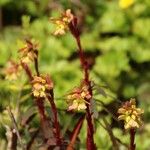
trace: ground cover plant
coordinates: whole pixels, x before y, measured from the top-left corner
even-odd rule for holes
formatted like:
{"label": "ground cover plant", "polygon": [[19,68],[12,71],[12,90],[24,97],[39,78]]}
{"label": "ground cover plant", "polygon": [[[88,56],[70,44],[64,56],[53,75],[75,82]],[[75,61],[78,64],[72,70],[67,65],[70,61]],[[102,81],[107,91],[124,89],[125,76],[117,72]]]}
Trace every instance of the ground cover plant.
{"label": "ground cover plant", "polygon": [[[140,51],[138,47],[133,55],[129,49],[134,46],[141,40],[141,44],[147,43],[148,48],[148,35],[144,34],[133,37],[137,34],[134,30],[130,31],[130,25],[125,23],[128,20],[131,25],[132,15],[129,8],[136,7],[133,0],[128,2],[121,0],[119,2],[120,10],[115,6],[116,2],[98,3],[102,7],[100,14],[103,14],[98,22],[92,28],[92,34],[88,30],[91,28],[83,29],[87,32],[82,36],[82,21],[78,13],[74,13],[69,9],[61,11],[61,13],[48,18],[41,18],[45,25],[43,26],[40,19],[30,23],[30,16],[22,16],[22,27],[17,36],[17,47],[16,42],[8,43],[8,48],[13,49],[10,53],[9,57],[2,59],[1,77],[1,99],[5,98],[1,105],[1,141],[2,149],[65,149],[69,150],[76,149],[86,149],[90,150],[99,149],[112,149],[116,150],[123,149],[128,149],[132,150],[139,149],[148,149],[149,141],[142,145],[140,139],[148,137],[148,123],[144,124],[141,118],[144,112],[148,116],[148,108],[144,109],[148,104],[149,73],[148,68],[141,72],[137,72],[138,68],[131,70],[133,66],[139,67],[139,64],[143,66],[149,65],[149,50],[142,52],[140,58],[135,56],[136,51]],[[110,6],[112,11],[112,6],[122,15],[119,20],[126,18],[122,23],[109,26],[108,19],[113,19],[113,16],[109,16],[110,12],[107,14]],[[90,20],[94,23],[94,17],[87,18],[87,25],[91,25]],[[145,104],[139,101],[144,97],[146,101]],[[144,81],[140,79],[142,73],[145,77]],[[12,31],[8,29],[5,34]],[[10,42],[16,37],[12,36]],[[142,13],[141,17],[147,18]],[[116,43],[122,43],[117,47]],[[139,88],[137,94],[135,88]],[[101,30],[97,29],[100,24]],[[0,47],[3,49],[3,42]],[[127,10],[127,14],[122,13]],[[143,105],[138,106],[138,102]],[[100,38],[102,42],[97,41]],[[122,46],[121,51],[118,49]],[[46,48],[46,52],[42,51]],[[124,30],[121,29],[124,25]],[[122,84],[123,79],[125,83]]]}

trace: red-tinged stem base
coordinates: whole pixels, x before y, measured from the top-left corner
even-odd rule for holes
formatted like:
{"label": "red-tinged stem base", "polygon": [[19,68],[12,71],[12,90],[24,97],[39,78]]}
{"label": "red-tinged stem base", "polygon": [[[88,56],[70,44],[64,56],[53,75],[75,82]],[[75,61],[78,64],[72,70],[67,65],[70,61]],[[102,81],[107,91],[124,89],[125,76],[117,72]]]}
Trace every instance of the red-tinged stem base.
{"label": "red-tinged stem base", "polygon": [[94,136],[93,138],[94,132],[92,120],[92,115],[90,114],[89,105],[86,110],[87,114],[86,118],[87,122],[87,129],[88,127],[87,132],[87,150],[96,150],[96,145],[94,143]]}
{"label": "red-tinged stem base", "polygon": [[130,149],[128,150],[135,150],[136,146],[135,141],[135,133],[136,133],[135,129],[130,129]]}
{"label": "red-tinged stem base", "polygon": [[51,90],[50,94],[51,92],[51,96],[47,96],[47,98],[50,103],[54,117],[54,124],[56,132],[55,133],[56,138],[57,142],[57,145],[61,145],[62,143],[62,141],[60,131],[60,125],[58,121],[57,110],[56,106],[54,102],[53,94],[53,90]]}

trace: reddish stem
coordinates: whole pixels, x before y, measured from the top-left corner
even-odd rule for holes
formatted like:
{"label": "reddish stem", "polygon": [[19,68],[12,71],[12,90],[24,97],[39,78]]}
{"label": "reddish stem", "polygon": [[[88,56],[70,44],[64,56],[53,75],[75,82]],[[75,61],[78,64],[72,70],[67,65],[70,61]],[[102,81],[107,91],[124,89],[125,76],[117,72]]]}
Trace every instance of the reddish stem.
{"label": "reddish stem", "polygon": [[89,81],[90,83],[89,78],[88,66],[85,58],[84,53],[81,46],[80,37],[77,37],[76,40],[77,44],[79,49],[77,50],[79,50],[80,62],[84,72],[84,78],[85,82],[89,85]]}
{"label": "reddish stem", "polygon": [[135,132],[136,134],[135,129],[130,129],[130,150],[135,150],[136,146],[135,141]]}
{"label": "reddish stem", "polygon": [[39,73],[38,60],[38,50],[35,50],[36,57],[34,59],[34,63],[37,76],[41,75]]}
{"label": "reddish stem", "polygon": [[78,136],[78,135],[80,132],[83,122],[85,118],[85,115],[83,116],[79,119],[72,132],[72,134],[70,138],[70,142],[69,145],[68,145],[66,150],[74,150],[74,148],[73,147]]}
{"label": "reddish stem", "polygon": [[27,75],[30,81],[34,80],[33,79],[32,73],[30,69],[26,63],[21,62],[21,64]]}
{"label": "reddish stem", "polygon": [[[89,77],[89,68],[84,55],[84,52],[81,45],[79,31],[77,27],[77,18],[74,18],[74,19],[69,25],[70,30],[73,36],[76,40],[78,48],[79,56],[81,65],[84,72],[84,80],[85,84],[89,87],[89,92],[92,98],[93,93],[92,92],[91,83]],[[86,113],[86,117],[88,126],[87,131],[87,149],[90,150],[96,150],[96,146],[95,146],[93,137],[94,135],[94,129],[92,121],[92,117],[89,105],[87,104],[85,105],[87,106]],[[86,99],[88,102],[89,104],[92,99],[91,97],[90,99]]]}
{"label": "reddish stem", "polygon": [[41,98],[36,98],[36,103],[38,107],[39,115],[40,113],[40,118],[42,122],[46,120],[47,118],[45,114],[44,104],[43,100],[45,99]]}
{"label": "reddish stem", "polygon": [[[36,99],[36,104],[37,104],[40,115],[40,117],[42,121],[46,119],[45,113],[44,112],[44,108],[43,99],[39,98]],[[32,73],[30,69],[26,63],[21,62],[21,64],[27,75],[30,81],[30,83],[33,79]]]}
{"label": "reddish stem", "polygon": [[[50,92],[50,96],[49,94],[47,97],[51,105],[52,111],[54,115],[54,125],[56,130],[55,134],[57,142],[57,145],[61,145],[60,130],[60,126],[58,120],[57,114],[57,110],[56,106],[54,102],[54,94],[52,89]],[[40,75],[39,71],[38,62],[38,51],[36,50],[35,52],[37,57],[34,59],[35,67],[35,69],[38,77]]]}
{"label": "reddish stem", "polygon": [[57,114],[58,114],[56,106],[54,102],[54,94],[52,89],[50,92],[50,95],[47,95],[47,99],[48,99],[51,105],[52,110],[54,117],[54,125],[56,130],[55,135],[56,135],[57,145],[61,145],[62,143],[61,137],[60,134],[61,136],[60,131],[60,124],[59,123]]}
{"label": "reddish stem", "polygon": [[[94,129],[92,121],[92,116],[90,110],[89,104],[86,104],[87,107],[86,112],[87,113],[86,117],[88,126],[87,133],[87,150],[94,150],[96,149],[96,145],[95,147],[93,136],[94,136]],[[79,50],[80,61],[84,72],[84,80],[86,84],[89,88],[89,92],[91,96],[93,95],[91,85],[91,81],[90,83],[89,77],[88,66],[85,59],[83,50],[82,49],[80,39],[78,36],[76,39]],[[88,102],[92,101],[90,100],[92,99],[87,99]]]}

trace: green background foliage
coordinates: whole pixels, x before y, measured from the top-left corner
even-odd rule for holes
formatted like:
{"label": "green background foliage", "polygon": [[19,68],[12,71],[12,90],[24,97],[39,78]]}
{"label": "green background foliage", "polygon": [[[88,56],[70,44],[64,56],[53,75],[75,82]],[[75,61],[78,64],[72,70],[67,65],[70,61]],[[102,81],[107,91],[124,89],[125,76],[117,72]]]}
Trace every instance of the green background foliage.
{"label": "green background foliage", "polygon": [[[0,9],[2,16],[1,22],[0,43],[0,67],[1,72],[0,85],[0,145],[5,146],[5,126],[11,124],[10,120],[5,111],[5,107],[10,104],[13,109],[15,109],[17,105],[18,94],[21,87],[25,84],[23,91],[19,100],[21,104],[21,112],[24,114],[32,105],[32,99],[30,98],[29,87],[23,74],[17,82],[11,82],[5,81],[2,73],[2,69],[10,58],[18,61],[18,56],[17,52],[21,40],[29,36],[38,41],[40,46],[39,54],[40,56],[40,71],[43,73],[49,73],[54,81],[56,102],[58,108],[63,109],[67,109],[64,96],[71,89],[79,84],[82,78],[82,73],[76,51],[77,47],[73,38],[69,33],[61,37],[54,37],[52,34],[55,28],[48,19],[53,16],[58,16],[60,12],[70,7],[79,19],[79,26],[81,33],[81,41],[88,59],[92,64],[90,76],[92,80],[96,83],[103,86],[107,86],[106,93],[112,97],[108,97],[101,96],[96,99],[99,99],[109,106],[112,114],[117,114],[113,111],[114,104],[118,107],[120,101],[124,101],[129,99],[132,97],[136,98],[139,106],[144,109],[144,124],[143,128],[139,130],[136,138],[137,150],[148,150],[150,147],[149,136],[150,138],[150,125],[149,121],[150,111],[150,40],[150,0],[136,0],[132,7],[125,9],[121,9],[118,4],[118,0],[99,0],[95,1],[87,0],[76,1],[62,0],[57,1],[49,0],[44,0],[40,1],[36,0],[0,0]],[[98,122],[95,137],[96,144],[99,150],[104,150],[111,149],[112,145],[108,133]],[[103,118],[107,119],[112,125],[112,130],[115,136],[122,140],[123,143],[129,143],[129,137],[127,132],[122,131],[119,124],[113,124],[109,114],[105,115],[102,114],[98,119],[99,121],[103,123]],[[60,121],[62,125],[67,124],[63,128],[64,132],[68,126],[68,128],[72,128],[73,124],[72,120],[67,115],[65,119],[60,117]],[[85,139],[86,126],[81,130],[80,139]],[[81,141],[80,149],[85,149],[85,140]],[[98,108],[98,112],[104,109],[102,108]],[[35,120],[35,125],[39,121]],[[121,150],[125,149],[122,145]]]}

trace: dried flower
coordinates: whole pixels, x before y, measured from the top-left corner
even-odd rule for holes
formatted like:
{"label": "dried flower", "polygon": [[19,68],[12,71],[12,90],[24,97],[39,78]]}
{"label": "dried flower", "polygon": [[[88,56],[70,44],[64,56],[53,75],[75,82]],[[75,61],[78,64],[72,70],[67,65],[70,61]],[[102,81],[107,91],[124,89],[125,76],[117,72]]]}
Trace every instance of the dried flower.
{"label": "dried flower", "polygon": [[134,4],[135,1],[133,0],[120,0],[119,2],[119,6],[123,9],[125,9],[129,7],[133,4]]}
{"label": "dried flower", "polygon": [[32,90],[34,97],[46,97],[46,92],[47,90],[51,90],[53,87],[53,83],[52,82],[48,82],[50,81],[48,76],[44,77],[46,76],[35,76],[33,77],[32,86]]}
{"label": "dried flower", "polygon": [[5,69],[3,71],[5,75],[5,78],[9,80],[15,80],[19,77],[21,68],[20,65],[11,60],[10,61],[9,60]]}
{"label": "dried flower", "polygon": [[89,104],[86,100],[91,98],[91,96],[88,89],[88,86],[87,86],[83,85],[85,86],[75,88],[67,97],[67,102],[69,105],[68,111],[69,110],[85,110],[87,108],[86,105],[87,104]]}
{"label": "dried flower", "polygon": [[118,119],[121,120],[125,121],[124,122],[124,127],[125,129],[138,128],[142,125],[141,117],[141,113],[142,114],[145,112],[141,109],[140,108],[136,108],[136,103],[135,99],[130,99],[130,101],[125,102],[122,107],[118,109],[118,113],[119,115]]}
{"label": "dried flower", "polygon": [[57,26],[55,31],[54,34],[55,35],[64,35],[69,28],[68,29],[68,24],[73,20],[74,16],[71,12],[71,10],[69,9],[67,9],[64,14],[63,12],[61,16],[59,19],[55,19],[51,18],[50,21],[54,23],[55,25],[56,23],[56,27]]}
{"label": "dried flower", "polygon": [[31,41],[27,40],[25,42],[25,46],[23,48],[19,49],[19,51],[21,55],[21,61],[24,63],[29,63],[33,61],[35,57],[36,59],[37,57],[37,48],[38,44],[32,43]]}

